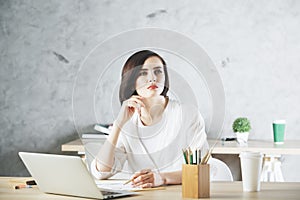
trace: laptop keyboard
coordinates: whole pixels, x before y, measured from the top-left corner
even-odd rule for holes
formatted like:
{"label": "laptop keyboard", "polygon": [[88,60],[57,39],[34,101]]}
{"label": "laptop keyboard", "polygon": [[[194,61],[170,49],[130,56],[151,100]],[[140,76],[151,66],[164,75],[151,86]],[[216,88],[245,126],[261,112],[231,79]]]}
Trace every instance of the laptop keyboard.
{"label": "laptop keyboard", "polygon": [[121,194],[120,193],[120,192],[104,191],[101,191],[102,194],[106,196],[109,195]]}
{"label": "laptop keyboard", "polygon": [[113,191],[107,190],[100,190],[104,198],[104,199],[108,199],[117,197],[124,196],[132,195],[134,193],[131,193],[127,191],[118,191],[114,190],[116,191],[112,190]]}

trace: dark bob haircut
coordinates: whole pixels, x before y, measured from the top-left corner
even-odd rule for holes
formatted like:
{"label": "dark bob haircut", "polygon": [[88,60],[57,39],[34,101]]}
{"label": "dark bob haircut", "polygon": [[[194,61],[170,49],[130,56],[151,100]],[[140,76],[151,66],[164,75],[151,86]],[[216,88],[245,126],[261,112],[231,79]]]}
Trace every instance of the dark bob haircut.
{"label": "dark bob haircut", "polygon": [[161,61],[163,65],[164,75],[165,73],[165,78],[164,89],[160,95],[165,96],[166,98],[169,87],[169,79],[167,71],[166,64],[162,57],[160,56],[156,53],[149,50],[144,50],[137,52],[130,56],[124,65],[122,71],[122,76],[120,88],[119,93],[119,99],[122,105],[122,102],[128,99],[133,95],[138,95],[136,91],[136,81],[139,76],[140,69],[141,69],[144,63],[148,58],[153,57],[158,57]]}

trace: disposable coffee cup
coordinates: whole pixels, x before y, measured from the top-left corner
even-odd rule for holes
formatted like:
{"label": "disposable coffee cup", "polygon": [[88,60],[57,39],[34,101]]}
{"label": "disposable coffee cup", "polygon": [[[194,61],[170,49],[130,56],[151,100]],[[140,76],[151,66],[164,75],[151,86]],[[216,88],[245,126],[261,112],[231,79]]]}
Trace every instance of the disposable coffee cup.
{"label": "disposable coffee cup", "polygon": [[285,131],[286,121],[284,120],[277,120],[273,121],[273,133],[274,143],[277,144],[283,144],[284,142]]}
{"label": "disposable coffee cup", "polygon": [[242,175],[243,191],[248,192],[253,192],[260,191],[260,179],[262,167],[262,161],[263,157],[262,153],[256,152],[241,152],[239,156],[240,158]]}

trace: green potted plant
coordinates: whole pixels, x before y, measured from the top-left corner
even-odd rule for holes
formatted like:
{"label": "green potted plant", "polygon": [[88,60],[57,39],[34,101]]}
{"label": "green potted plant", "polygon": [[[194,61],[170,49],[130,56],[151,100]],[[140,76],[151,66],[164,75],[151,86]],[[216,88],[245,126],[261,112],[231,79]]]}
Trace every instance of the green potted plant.
{"label": "green potted plant", "polygon": [[241,144],[246,144],[248,140],[249,132],[251,130],[251,126],[250,121],[248,118],[244,117],[240,117],[236,119],[235,119],[232,126],[233,130],[233,131],[236,135],[238,143]]}

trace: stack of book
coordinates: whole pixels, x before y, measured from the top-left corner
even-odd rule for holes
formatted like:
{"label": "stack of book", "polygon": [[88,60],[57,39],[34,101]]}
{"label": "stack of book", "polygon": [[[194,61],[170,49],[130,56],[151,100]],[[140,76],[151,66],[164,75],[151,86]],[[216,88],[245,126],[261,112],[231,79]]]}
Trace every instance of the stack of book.
{"label": "stack of book", "polygon": [[110,132],[112,127],[112,124],[96,124],[95,123],[94,128],[97,132],[90,133],[86,133],[82,134],[82,138],[85,139],[106,139]]}
{"label": "stack of book", "polygon": [[112,126],[112,124],[95,124],[94,127],[94,129],[102,133],[104,133],[108,135],[110,133]]}

